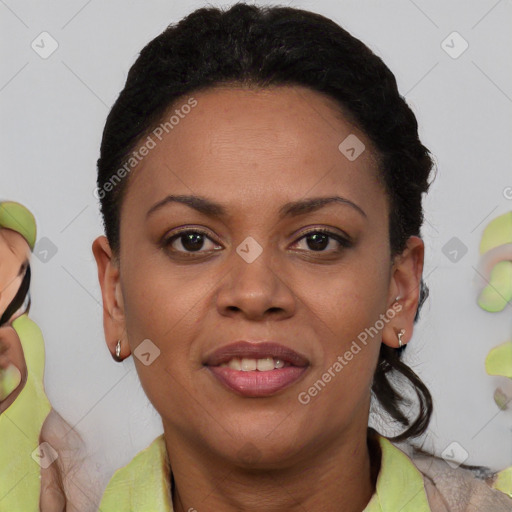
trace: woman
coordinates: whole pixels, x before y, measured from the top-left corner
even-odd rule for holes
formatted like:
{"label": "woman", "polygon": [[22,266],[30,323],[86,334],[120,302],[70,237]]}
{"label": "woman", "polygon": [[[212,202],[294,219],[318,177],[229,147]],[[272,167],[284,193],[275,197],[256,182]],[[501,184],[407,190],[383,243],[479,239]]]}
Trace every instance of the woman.
{"label": "woman", "polygon": [[[441,469],[430,460],[419,471],[408,456],[368,426],[372,394],[401,432],[391,439],[398,442],[420,435],[426,430],[432,410],[431,395],[417,376],[400,359],[427,290],[422,285],[424,246],[419,234],[423,218],[421,196],[428,189],[432,160],[418,138],[416,118],[398,92],[394,76],[377,56],[335,23],[319,15],[292,8],[267,8],[238,4],[224,12],[214,8],[199,9],[149,43],[130,70],[126,84],[107,118],[98,163],[98,192],[106,233],[92,243],[104,304],[104,328],[108,346],[117,361],[133,355],[143,389],[162,418],[164,433],[112,477],[99,508],[104,512],[137,511],[342,510],[347,512],[465,510],[477,504],[483,510],[512,510],[512,500],[465,470],[451,471],[471,492],[449,494],[434,479]],[[415,410],[404,398],[407,380],[418,398]]]}

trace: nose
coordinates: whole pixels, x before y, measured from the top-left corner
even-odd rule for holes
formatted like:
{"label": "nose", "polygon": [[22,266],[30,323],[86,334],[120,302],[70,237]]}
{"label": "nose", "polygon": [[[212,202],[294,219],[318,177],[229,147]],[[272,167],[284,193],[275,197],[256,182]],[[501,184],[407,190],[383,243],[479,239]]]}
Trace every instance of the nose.
{"label": "nose", "polygon": [[222,316],[242,315],[251,320],[262,320],[269,316],[278,317],[282,319],[292,316],[295,312],[296,306],[296,298],[286,279],[286,275],[277,263],[277,259],[272,254],[270,249],[266,247],[254,260],[245,257],[243,251],[238,252],[234,251],[228,263],[230,270],[226,276],[221,280],[216,297],[218,311]]}

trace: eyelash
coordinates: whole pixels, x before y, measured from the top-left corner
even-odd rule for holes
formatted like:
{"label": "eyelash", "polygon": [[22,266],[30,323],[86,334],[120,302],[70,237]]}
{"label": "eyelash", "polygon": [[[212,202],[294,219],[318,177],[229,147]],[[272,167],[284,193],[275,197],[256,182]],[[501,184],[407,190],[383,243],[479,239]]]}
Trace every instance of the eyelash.
{"label": "eyelash", "polygon": [[[332,251],[326,251],[322,250],[320,251],[306,250],[305,252],[319,253],[320,254],[339,253],[344,249],[352,247],[353,243],[348,239],[325,228],[316,228],[305,232],[294,242],[297,243],[302,240],[313,234],[323,234],[328,235],[328,237],[337,241],[340,247]],[[205,231],[198,229],[184,229],[162,240],[161,247],[167,249],[174,241],[187,234],[196,234],[203,235],[211,241],[215,243]],[[194,255],[213,251],[173,251],[181,254]]]}

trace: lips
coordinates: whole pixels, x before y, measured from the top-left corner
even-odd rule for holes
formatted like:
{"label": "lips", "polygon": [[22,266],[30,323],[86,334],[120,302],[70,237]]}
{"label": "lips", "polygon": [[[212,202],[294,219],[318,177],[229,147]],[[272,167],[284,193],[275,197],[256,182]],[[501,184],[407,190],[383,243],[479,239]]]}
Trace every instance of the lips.
{"label": "lips", "polygon": [[[220,348],[208,356],[204,364],[217,381],[221,383],[225,389],[245,397],[269,397],[297,382],[305,374],[310,364],[306,357],[283,345],[271,342],[254,342],[240,341]],[[245,361],[263,360],[271,358],[276,362],[275,368],[264,371],[257,369],[233,369],[225,365],[234,359]]]}
{"label": "lips", "polygon": [[271,357],[275,359],[279,359],[287,363],[292,366],[301,367],[308,366],[309,362],[306,358],[293,350],[282,345],[272,342],[257,342],[239,341],[220,348],[211,354],[206,360],[204,364],[207,366],[218,366],[221,364],[229,362],[232,358],[241,358],[262,359]]}

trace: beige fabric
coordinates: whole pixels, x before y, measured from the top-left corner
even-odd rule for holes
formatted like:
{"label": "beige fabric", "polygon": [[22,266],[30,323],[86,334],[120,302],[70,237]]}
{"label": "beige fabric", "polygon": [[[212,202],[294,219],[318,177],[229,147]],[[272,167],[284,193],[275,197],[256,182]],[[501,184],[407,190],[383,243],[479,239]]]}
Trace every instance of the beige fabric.
{"label": "beige fabric", "polygon": [[413,447],[399,443],[394,445],[408,455],[419,470],[423,474],[425,487],[432,512],[512,512],[512,499],[504,493],[491,487],[493,479],[492,472],[487,475],[466,468],[462,466],[455,468],[450,467],[443,459],[415,451]]}
{"label": "beige fabric", "polygon": [[[41,442],[46,441],[58,452],[58,459],[46,469],[41,469],[41,491],[40,512],[97,512],[101,494],[94,477],[93,462],[91,458],[87,456],[86,447],[80,436],[56,411],[52,409],[46,419],[41,430]],[[61,493],[64,489],[66,506],[63,506],[64,498]],[[0,507],[0,512],[4,510]]]}

